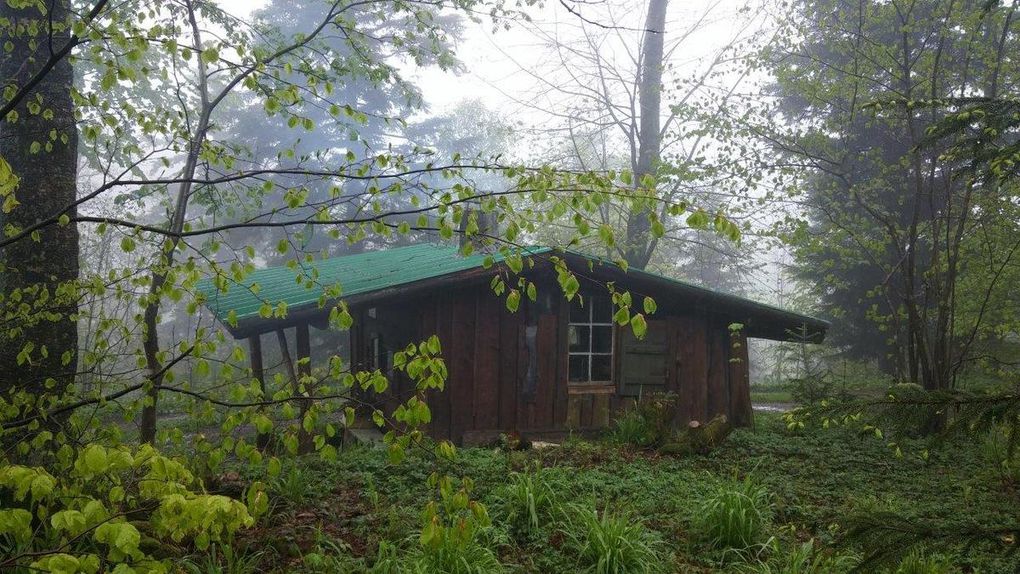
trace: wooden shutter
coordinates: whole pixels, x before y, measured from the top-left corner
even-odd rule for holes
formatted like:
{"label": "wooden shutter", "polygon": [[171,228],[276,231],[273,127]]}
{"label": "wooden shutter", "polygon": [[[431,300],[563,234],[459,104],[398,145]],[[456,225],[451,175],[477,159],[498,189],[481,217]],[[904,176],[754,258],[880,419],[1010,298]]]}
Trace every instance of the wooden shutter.
{"label": "wooden shutter", "polygon": [[649,393],[666,391],[667,377],[668,343],[666,321],[649,321],[644,340],[638,340],[628,326],[619,328],[620,342],[619,371],[619,393],[625,396],[638,396]]}

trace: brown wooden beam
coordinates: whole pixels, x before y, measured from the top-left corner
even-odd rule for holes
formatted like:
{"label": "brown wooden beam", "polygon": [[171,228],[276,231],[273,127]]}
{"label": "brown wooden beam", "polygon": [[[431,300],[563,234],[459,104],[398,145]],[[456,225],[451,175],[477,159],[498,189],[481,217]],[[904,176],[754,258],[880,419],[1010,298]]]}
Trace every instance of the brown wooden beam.
{"label": "brown wooden beam", "polygon": [[[276,333],[281,352],[283,362],[288,372],[292,386],[292,396],[297,397],[302,396],[300,379],[290,352],[285,331],[279,328]],[[300,410],[297,422],[298,444],[298,454],[304,454],[311,451],[311,436],[303,427],[304,417],[308,409],[306,400],[298,401]],[[301,328],[297,327],[299,357],[301,349]],[[304,324],[305,328],[305,337],[307,337],[307,324]],[[304,344],[308,344],[306,339]],[[306,353],[307,357],[311,353]]]}
{"label": "brown wooden beam", "polygon": [[[310,329],[309,323],[305,322],[296,326],[296,345],[298,357],[298,373],[302,379],[311,375]],[[303,426],[299,434],[299,453],[303,454],[312,452],[313,448],[312,434],[304,431]],[[300,414],[302,422],[311,405],[311,399],[306,399],[299,402],[301,406]],[[305,389],[303,394],[308,395],[312,389]]]}
{"label": "brown wooden beam", "polygon": [[[261,340],[261,335],[254,335],[248,338],[249,346],[249,358],[253,377],[258,380],[260,388],[262,392],[262,401],[268,400],[268,396],[265,378]],[[260,450],[265,451],[269,445],[271,437],[271,433],[258,433],[256,439],[256,445]],[[264,407],[259,410],[264,413],[265,409]]]}

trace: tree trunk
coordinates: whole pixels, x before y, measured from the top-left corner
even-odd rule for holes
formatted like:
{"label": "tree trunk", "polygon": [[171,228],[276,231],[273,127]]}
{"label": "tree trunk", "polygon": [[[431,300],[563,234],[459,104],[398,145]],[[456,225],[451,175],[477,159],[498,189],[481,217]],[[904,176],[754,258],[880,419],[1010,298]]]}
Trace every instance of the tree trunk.
{"label": "tree trunk", "polygon": [[[74,380],[78,345],[77,294],[72,284],[79,275],[79,233],[74,219],[76,215],[77,136],[71,92],[74,78],[71,62],[66,57],[58,62],[14,109],[16,113],[0,119],[0,156],[20,180],[14,196],[20,204],[7,213],[0,213],[0,228],[11,226],[23,229],[42,220],[65,214],[70,218],[69,224],[44,226],[34,239],[30,236],[0,249],[0,362],[0,390],[24,389],[37,395],[47,392],[58,393]],[[0,50],[0,77],[5,88],[22,86],[43,67],[51,53],[65,46],[70,40],[68,0],[45,2],[53,14],[45,14],[35,7],[14,8],[7,2],[0,2],[0,18],[12,24],[2,28],[2,43],[12,50]],[[35,346],[27,357],[18,355],[30,344]],[[30,24],[39,31],[34,37],[29,32]]]}
{"label": "tree trunk", "polygon": [[[637,160],[634,166],[634,188],[639,187],[646,175],[654,176],[660,156],[661,140],[661,102],[665,25],[668,0],[649,0],[641,57],[638,93],[640,114],[638,138],[639,142]],[[657,241],[650,233],[649,212],[647,208],[633,210],[628,216],[626,246],[624,257],[630,266],[643,269],[648,263]]]}
{"label": "tree trunk", "polygon": [[[153,266],[148,300],[143,314],[143,351],[150,380],[142,410],[140,424],[140,440],[144,443],[154,444],[157,431],[158,401],[165,376],[160,359],[160,347],[158,329],[163,291],[168,275],[174,264],[176,250],[181,243],[180,234],[184,228],[189,198],[192,192],[192,181],[195,175],[201,150],[206,138],[212,109],[209,96],[207,66],[202,57],[195,59],[199,94],[201,105],[198,123],[193,136],[189,142],[187,158],[182,174],[168,228],[170,240],[158,254]],[[201,53],[202,37],[192,0],[185,0],[196,52]]]}

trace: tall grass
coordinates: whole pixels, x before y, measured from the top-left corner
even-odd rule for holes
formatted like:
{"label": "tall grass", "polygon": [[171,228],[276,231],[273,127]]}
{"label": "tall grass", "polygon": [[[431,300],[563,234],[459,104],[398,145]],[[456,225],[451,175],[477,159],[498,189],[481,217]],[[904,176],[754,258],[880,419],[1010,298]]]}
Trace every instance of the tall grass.
{"label": "tall grass", "polygon": [[504,568],[494,552],[475,540],[458,543],[449,543],[438,546],[417,549],[411,556],[405,566],[397,567],[397,572],[406,572],[416,574],[494,574],[503,572]]}
{"label": "tall grass", "polygon": [[297,464],[293,464],[286,471],[275,477],[270,482],[270,491],[272,495],[293,507],[299,507],[309,502],[314,494],[313,486],[306,473]]}
{"label": "tall grass", "polygon": [[259,571],[261,562],[267,555],[267,551],[259,551],[255,552],[228,544],[214,544],[209,547],[208,553],[199,557],[184,559],[181,563],[182,570],[190,574],[252,574]]}
{"label": "tall grass", "polygon": [[693,519],[692,524],[695,536],[716,550],[732,550],[743,551],[762,542],[772,517],[772,503],[770,493],[749,476],[742,481],[721,486],[701,502]]}
{"label": "tall grass", "polygon": [[641,412],[631,409],[623,413],[615,420],[612,435],[613,440],[619,443],[647,447],[653,445],[656,439],[653,427],[646,419]]}
{"label": "tall grass", "polygon": [[553,521],[553,513],[557,503],[555,487],[539,467],[531,471],[522,473],[511,473],[507,484],[496,491],[494,497],[495,501],[493,508],[498,518],[515,537],[532,538],[543,528],[549,526]]}
{"label": "tall grass", "polygon": [[981,443],[981,451],[983,456],[990,463],[1001,480],[1009,484],[1020,484],[1020,449],[1013,442],[1014,438],[1010,435],[1010,431],[1004,427],[998,426],[990,430]]}
{"label": "tall grass", "polygon": [[953,570],[948,560],[940,556],[934,555],[929,555],[920,550],[916,550],[905,556],[895,570],[893,574],[947,574]]}
{"label": "tall grass", "polygon": [[849,572],[857,565],[859,559],[852,555],[835,553],[829,550],[816,548],[814,539],[795,545],[792,549],[786,550],[782,548],[778,540],[773,539],[773,543],[764,549],[770,554],[767,561],[753,563],[740,570],[749,574],[831,574]]}
{"label": "tall grass", "polygon": [[563,509],[563,531],[570,547],[577,554],[579,570],[594,574],[649,574],[663,571],[662,544],[658,534],[648,529],[638,520],[626,513],[607,510],[600,513],[588,506],[571,505]]}
{"label": "tall grass", "polygon": [[638,400],[635,404],[616,419],[613,436],[616,441],[625,444],[630,444],[645,448],[657,446],[669,440],[674,433],[673,418],[676,411],[677,396],[673,393],[651,393]]}

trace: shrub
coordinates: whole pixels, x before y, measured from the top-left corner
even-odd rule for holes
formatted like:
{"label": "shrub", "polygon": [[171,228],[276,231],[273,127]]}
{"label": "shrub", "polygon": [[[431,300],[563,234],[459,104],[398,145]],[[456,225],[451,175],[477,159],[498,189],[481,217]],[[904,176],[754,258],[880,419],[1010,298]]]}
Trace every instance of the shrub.
{"label": "shrub", "polygon": [[537,466],[532,472],[510,473],[508,484],[496,491],[494,509],[511,534],[516,537],[531,538],[552,521],[553,510],[556,506],[555,487],[549,483],[548,478]]}
{"label": "shrub", "polygon": [[661,572],[664,565],[660,550],[661,541],[657,533],[648,529],[638,520],[626,513],[605,510],[600,514],[590,506],[572,505],[564,509],[564,520],[563,531],[570,547],[576,554],[579,560],[578,567],[592,574],[636,574]]}
{"label": "shrub", "polygon": [[[210,545],[223,544],[217,551],[231,548],[234,533],[255,523],[255,518],[267,510],[265,492],[254,486],[247,491],[247,504],[224,496],[203,493],[201,483],[185,466],[183,460],[166,457],[149,445],[108,447],[93,442],[80,449],[65,446],[50,467],[54,474],[45,469],[0,462],[0,568],[5,571],[58,572],[95,572],[101,569],[123,571],[126,564],[138,571],[160,571],[169,568],[169,559],[148,553],[186,541],[204,553]],[[219,564],[218,557],[201,557],[199,566]],[[241,568],[239,556],[226,556]]]}
{"label": "shrub", "polygon": [[470,499],[469,493],[473,485],[469,479],[461,480],[459,486],[449,477],[432,476],[429,481],[438,487],[441,499],[427,503],[423,516],[423,524],[417,548],[409,557],[405,568],[397,568],[400,572],[408,571],[417,574],[485,574],[502,572],[503,568],[494,552],[479,541],[480,532],[491,524],[484,505]]}
{"label": "shrub", "polygon": [[825,399],[833,397],[835,386],[825,374],[816,374],[795,378],[791,378],[789,385],[791,398],[799,405],[814,405]]}
{"label": "shrub", "polygon": [[771,520],[772,508],[770,493],[762,486],[753,481],[750,476],[740,482],[721,486],[701,503],[693,521],[693,527],[697,536],[717,550],[745,550],[761,542],[764,534]]}

